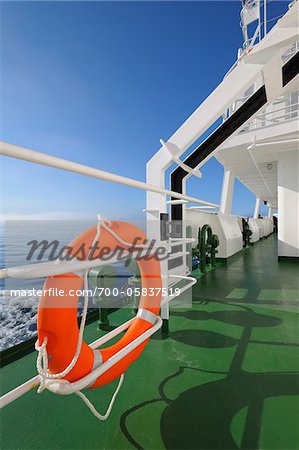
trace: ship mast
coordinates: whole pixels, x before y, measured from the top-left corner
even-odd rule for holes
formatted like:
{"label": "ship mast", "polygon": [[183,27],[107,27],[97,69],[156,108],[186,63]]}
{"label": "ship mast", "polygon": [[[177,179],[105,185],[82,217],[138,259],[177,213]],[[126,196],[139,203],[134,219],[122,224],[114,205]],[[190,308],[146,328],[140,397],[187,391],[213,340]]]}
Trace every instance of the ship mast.
{"label": "ship mast", "polygon": [[[262,37],[261,8],[262,4],[261,0],[242,0],[242,9],[240,14],[241,18],[241,23],[240,23],[242,30],[244,42],[243,45],[243,51],[248,51],[255,43],[260,41]],[[267,29],[266,25],[267,7],[267,0],[263,0],[264,12],[264,35],[266,35]]]}

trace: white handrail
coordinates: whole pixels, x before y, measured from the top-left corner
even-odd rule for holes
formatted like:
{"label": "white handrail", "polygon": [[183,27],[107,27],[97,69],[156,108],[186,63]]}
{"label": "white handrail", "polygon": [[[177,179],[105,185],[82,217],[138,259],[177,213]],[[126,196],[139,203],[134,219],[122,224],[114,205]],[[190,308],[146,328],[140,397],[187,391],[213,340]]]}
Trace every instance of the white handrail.
{"label": "white handrail", "polygon": [[169,239],[170,243],[169,245],[172,246],[182,245],[185,244],[197,242],[195,238],[171,238]]}
{"label": "white handrail", "polygon": [[[257,118],[263,118],[263,117],[268,115],[278,113],[276,112],[284,111],[287,109],[288,109],[292,108],[296,106],[298,107],[299,103],[291,103],[288,105],[283,106],[285,107],[277,108],[278,109],[274,108],[273,110],[261,112],[262,113],[258,116],[255,117]],[[286,112],[286,114],[290,114],[297,111],[298,109],[297,107],[295,110]],[[287,99],[283,100],[286,101],[287,101]],[[281,117],[285,117],[283,116],[278,116]]]}
{"label": "white handrail", "polygon": [[[48,389],[55,393],[63,395],[68,395],[84,388],[92,383],[97,378],[104,373],[153,334],[161,327],[163,322],[161,318],[158,315],[155,325],[141,335],[89,374],[76,382],[64,384],[65,383],[52,383],[48,385]],[[3,395],[0,399],[0,409],[4,407],[39,385],[39,376],[37,375],[14,389]],[[88,345],[93,349],[95,349],[106,343],[127,329],[135,318],[134,317],[110,332]],[[185,291],[195,284],[197,280],[193,277],[174,275],[170,275],[170,278],[175,278],[191,282],[180,290],[180,294],[174,295],[171,298],[167,297],[161,302],[161,306]]]}
{"label": "white handrail", "polygon": [[[265,119],[265,121],[263,123],[261,120],[260,124],[258,121],[251,122],[246,128],[243,129],[247,132],[258,131],[256,130],[264,129],[272,127],[276,124],[285,124],[294,121],[295,117],[294,118],[286,119],[280,122],[274,122],[273,120],[269,119]],[[268,124],[265,123],[268,122]]]}
{"label": "white handrail", "polygon": [[191,253],[187,251],[180,251],[182,252],[177,252],[169,254],[168,259],[169,260],[171,260],[176,259],[180,257],[189,255]]}
{"label": "white handrail", "polygon": [[[149,329],[143,333],[127,345],[112,356],[106,361],[80,380],[67,384],[58,382],[48,382],[47,389],[54,393],[62,395],[69,395],[81,390],[92,384],[97,378],[106,372],[118,362],[131,352],[146,340],[160,328],[161,328],[163,321],[158,315],[157,318],[156,323]],[[100,343],[96,346],[99,347]]]}
{"label": "white handrail", "polygon": [[[110,257],[106,254],[104,260],[98,258],[91,260],[80,261],[75,258],[69,261],[50,261],[13,267],[9,268],[0,269],[0,278],[12,278],[23,279],[42,278],[50,276],[60,275],[73,272],[74,273],[80,273],[87,269],[88,269],[102,265],[112,264],[120,261],[119,257],[115,255]],[[156,248],[154,247],[149,247],[146,249],[141,250],[135,249],[139,252],[138,256],[149,256],[155,252]],[[135,252],[131,252],[123,251],[122,256],[123,260],[130,255],[134,255]],[[151,252],[147,253],[150,248]]]}
{"label": "white handrail", "polygon": [[39,375],[37,375],[18,386],[2,396],[1,395],[0,402],[0,409],[1,409],[28,392],[38,387],[39,385]]}
{"label": "white handrail", "polygon": [[[84,270],[103,265],[111,264],[121,261],[118,255],[110,256],[106,254],[104,260],[98,258],[91,260],[87,260],[81,261],[75,258],[69,261],[63,261],[57,260],[18,266],[0,269],[0,279],[6,278],[25,279],[41,278],[69,273],[75,273],[80,274],[84,272]],[[138,251],[138,257],[154,255],[157,249],[163,247],[154,246],[150,246],[141,250],[137,248],[135,252],[122,251],[121,259],[124,260],[129,256],[133,256]],[[170,255],[169,250],[175,246],[195,242],[194,238],[183,239],[178,238],[176,239],[171,239],[163,245],[168,254]]]}
{"label": "white handrail", "polygon": [[219,206],[219,205],[182,194],[147,183],[126,177],[108,172],[95,168],[44,153],[28,149],[15,145],[0,141],[0,154],[51,167],[87,176],[128,186],[147,191],[151,191],[157,193],[167,195],[175,198],[187,200],[190,202],[214,206]]}
{"label": "white handrail", "polygon": [[[284,111],[290,109],[294,107],[297,107],[294,111],[292,111],[286,112],[286,115],[297,111],[298,107],[299,103],[291,103],[289,94],[276,100],[270,104],[257,116],[256,116],[254,120],[261,119],[259,120],[264,120],[263,117],[267,115],[274,114],[280,111]],[[238,108],[240,106],[249,98],[250,98],[252,94],[251,95],[245,96],[241,98],[236,99],[233,105],[231,105],[228,109],[230,112],[229,116],[224,118],[224,120],[228,120],[226,119],[231,116]],[[276,108],[275,106],[285,102],[289,102],[289,104],[285,104],[284,106],[280,108]],[[268,110],[272,105],[275,108]],[[237,104],[240,103],[238,107]],[[281,116],[279,117],[283,117],[285,116]],[[253,122],[248,122],[251,123]]]}
{"label": "white handrail", "polygon": [[260,142],[254,141],[248,148],[249,150],[253,149],[257,147],[261,147],[268,146],[278,145],[292,143],[297,143],[299,142],[299,138],[295,138],[293,139],[289,139],[281,140],[266,142]]}
{"label": "white handrail", "polygon": [[166,201],[166,204],[173,205],[175,205],[188,204],[189,202],[185,200],[181,200],[178,199],[174,200],[170,200]]}
{"label": "white handrail", "polygon": [[208,206],[192,206],[186,209],[195,210],[212,209],[216,209],[216,207]]}
{"label": "white handrail", "polygon": [[[5,394],[0,398],[0,409],[4,407],[10,403],[36,387],[38,387],[39,383],[39,375],[37,375]],[[103,345],[110,340],[125,330],[129,327],[134,318],[132,318],[115,329],[96,340],[88,345],[93,349],[95,349],[101,345]]]}
{"label": "white handrail", "polygon": [[[172,296],[170,300],[180,295],[187,290],[197,283],[197,279],[194,277],[190,276],[186,276],[171,274],[168,278],[176,279],[179,281],[178,282],[182,280],[185,281],[189,281],[189,283],[179,289],[179,293]],[[169,298],[166,297],[161,303],[161,306],[169,302]],[[171,284],[173,286],[175,282]]]}

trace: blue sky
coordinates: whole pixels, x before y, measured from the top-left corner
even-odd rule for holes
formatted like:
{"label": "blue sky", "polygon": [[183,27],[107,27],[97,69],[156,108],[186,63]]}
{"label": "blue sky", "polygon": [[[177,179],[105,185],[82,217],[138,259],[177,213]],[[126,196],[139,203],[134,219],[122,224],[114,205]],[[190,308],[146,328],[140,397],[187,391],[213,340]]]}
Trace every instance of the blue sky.
{"label": "blue sky", "polygon": [[[145,164],[159,147],[159,138],[167,139],[219,83],[236,58],[237,48],[243,44],[239,20],[241,1],[207,2],[191,2],[2,2],[1,82],[2,86],[2,139],[17,144],[141,180],[145,180]],[[145,204],[145,192],[7,158],[2,158],[3,209],[8,218],[30,214],[39,217],[70,215],[92,216],[99,212],[109,217],[129,220],[141,217]],[[190,182],[190,194],[219,204],[223,168],[213,159],[202,170],[204,178]],[[237,181],[232,212],[247,215],[252,214],[255,198]],[[286,2],[276,2],[270,5],[272,17],[288,9]]]}

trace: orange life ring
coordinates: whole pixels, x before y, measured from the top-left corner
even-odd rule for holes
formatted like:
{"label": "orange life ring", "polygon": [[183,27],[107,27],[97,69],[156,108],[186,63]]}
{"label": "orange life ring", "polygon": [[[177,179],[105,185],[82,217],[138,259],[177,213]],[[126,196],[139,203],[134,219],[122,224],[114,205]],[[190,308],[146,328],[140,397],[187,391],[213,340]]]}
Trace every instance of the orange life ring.
{"label": "orange life ring", "polygon": [[[60,373],[70,364],[76,351],[79,333],[77,318],[77,312],[79,296],[70,295],[78,290],[82,289],[83,279],[80,275],[73,273],[48,277],[44,285],[44,292],[39,303],[37,323],[39,346],[47,338],[48,366],[50,373]],[[93,350],[83,341],[78,359],[75,365],[64,378],[71,382],[76,381],[82,378],[153,326],[160,308],[162,290],[157,288],[162,288],[162,284],[160,268],[160,262],[151,255],[137,260],[141,275],[143,292],[148,294],[141,296],[138,313],[123,336],[114,344],[106,348]],[[124,242],[119,241],[106,229],[102,226],[97,246],[99,251],[94,253],[93,260],[99,256],[100,249],[104,246],[113,251],[118,248],[130,251],[130,246],[124,244],[133,242],[136,238],[140,238],[139,242],[143,244],[146,239],[144,232],[129,223],[112,221],[109,228]],[[106,384],[116,379],[127,370],[130,364],[137,359],[146,345],[149,339],[147,339],[107,371],[97,378],[89,388],[95,388]],[[97,228],[93,227],[75,238],[69,245],[72,255],[78,254],[80,248],[90,248],[96,235]],[[149,296],[149,288],[154,288],[160,295]],[[60,290],[64,292],[64,296],[50,295]]]}

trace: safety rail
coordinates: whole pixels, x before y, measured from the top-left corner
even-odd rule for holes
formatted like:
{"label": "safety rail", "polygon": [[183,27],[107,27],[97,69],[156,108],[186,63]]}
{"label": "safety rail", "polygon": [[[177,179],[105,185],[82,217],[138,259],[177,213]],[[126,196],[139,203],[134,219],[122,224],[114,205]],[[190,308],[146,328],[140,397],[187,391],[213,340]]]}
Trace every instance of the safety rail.
{"label": "safety rail", "polygon": [[[44,277],[60,275],[67,273],[73,273],[82,274],[85,270],[107,264],[107,260],[109,259],[109,264],[119,262],[118,256],[112,254],[112,256],[105,254],[105,261],[98,258],[91,260],[80,261],[75,258],[69,261],[62,261],[58,260],[49,262],[44,262],[0,269],[0,279],[6,278],[27,279],[44,278]],[[172,259],[174,253],[170,253],[170,248],[179,244],[186,244],[195,242],[195,239],[190,238],[188,239],[184,239],[172,241],[166,241],[163,245],[168,254],[168,259]],[[137,249],[139,259],[140,258],[154,254],[157,249],[162,247],[150,246],[141,250]],[[122,259],[134,255],[134,252],[124,251],[122,253]]]}
{"label": "safety rail", "polygon": [[[279,123],[285,123],[294,120],[298,118],[299,102],[298,103],[299,96],[299,92],[297,91],[277,99],[266,106],[255,118],[239,131],[239,133],[249,132],[255,130],[275,125]],[[253,94],[249,94],[237,99],[226,112],[222,117],[224,122]],[[285,106],[280,107],[281,103]],[[278,115],[281,111],[283,114]]]}
{"label": "safety rail", "polygon": [[[85,388],[90,385],[100,376],[106,372],[119,361],[145,341],[161,327],[163,321],[158,315],[155,324],[148,330],[143,333],[114,355],[102,364],[80,380],[70,383],[52,382],[48,384],[47,389],[54,393],[62,395],[69,395]],[[37,388],[39,384],[39,376],[37,375],[14,389],[3,395],[0,399],[0,409],[6,406],[31,390]],[[97,349],[111,340],[127,329],[128,329],[135,318],[133,318],[122,324],[115,329],[89,344],[90,348]],[[170,275],[170,278],[174,278],[190,282],[188,284],[180,289],[180,294],[174,294],[170,297],[165,297],[161,303],[161,306],[167,303],[193,286],[198,281],[194,277]]]}
{"label": "safety rail", "polygon": [[282,59],[283,63],[286,63],[295,53],[299,51],[299,41],[295,41],[297,42],[293,43],[291,47],[282,55]]}
{"label": "safety rail", "polygon": [[170,238],[169,241],[171,246],[176,246],[180,244],[187,244],[195,242],[195,239],[193,238]]}
{"label": "safety rail", "polygon": [[[83,378],[73,383],[62,383],[58,382],[49,384],[47,388],[53,392],[58,393],[61,395],[68,395],[85,388],[119,361],[146,340],[162,326],[162,319],[157,317],[156,323],[148,330],[143,333],[125,347]],[[0,409],[7,405],[39,385],[39,376],[35,376],[21,385],[5,394],[0,399]],[[128,328],[135,318],[133,318],[118,327],[105,335],[96,340],[89,345],[92,349],[96,349],[105,344]]]}
{"label": "safety rail", "polygon": [[[120,261],[117,256],[112,254],[113,256],[109,257],[109,254],[105,254],[106,261],[97,258],[93,260],[87,260],[81,261],[74,258],[69,261],[62,261],[58,260],[49,262],[44,262],[25,265],[8,268],[0,269],[0,278],[30,279],[41,278],[52,276],[62,275],[68,273],[82,274],[86,270],[103,265],[107,265],[107,260],[109,259],[109,265]],[[149,256],[154,253],[156,247],[147,247],[154,252],[147,253],[146,249],[142,251],[138,250],[138,256],[141,257],[147,255]],[[123,251],[122,256],[123,259],[135,253]]]}
{"label": "safety rail", "polygon": [[192,206],[187,209],[195,210],[199,210],[212,209],[216,209],[216,207],[208,206]]}
{"label": "safety rail", "polygon": [[184,200],[195,203],[213,206],[219,206],[219,205],[192,197],[154,185],[130,178],[115,174],[95,168],[47,154],[4,142],[0,142],[0,154],[11,157],[63,170],[75,173],[124,185],[147,191],[149,191]]}
{"label": "safety rail", "polygon": [[[179,202],[190,202],[206,206],[219,208],[219,205],[203,200],[199,199],[151,184],[115,174],[81,164],[44,153],[28,149],[15,145],[3,142],[0,142],[0,154],[11,157],[71,172],[124,185],[151,192],[162,194],[166,197],[170,197],[169,202],[174,202],[173,197]],[[77,261],[79,260],[46,262],[2,269],[0,271],[0,278],[19,278],[23,279],[40,278],[72,272],[81,273],[85,270],[106,263],[96,259],[97,260]],[[185,245],[194,242],[194,239],[170,239],[163,244],[172,259],[172,255],[169,250],[178,244]],[[109,262],[109,263],[118,261],[115,255]],[[168,274],[162,273],[163,278]],[[149,249],[143,248],[145,252]],[[185,256],[188,251],[184,251]]]}
{"label": "safety rail", "polygon": [[[244,132],[248,132],[260,129],[295,120],[298,118],[299,105],[298,101],[293,102],[292,94],[272,103],[250,122],[249,122],[247,126],[240,131],[240,133]],[[281,103],[286,104],[282,107],[278,107]],[[297,97],[298,99],[298,92]]]}
{"label": "safety rail", "polygon": [[[272,23],[274,24],[283,17],[284,13],[271,17],[268,10],[268,4],[274,0],[242,0],[243,7],[240,15],[241,17],[240,26],[242,30],[244,41],[242,47],[239,51],[240,56],[249,51],[267,35],[269,31],[269,24]],[[292,8],[295,4],[297,0],[294,0],[288,3],[288,9]],[[250,27],[251,29],[254,23],[255,29],[252,29],[250,34]]]}
{"label": "safety rail", "polygon": [[[0,142],[0,154],[11,157],[79,174],[132,187],[146,191],[162,194],[169,197],[169,204],[174,201],[174,197],[177,202],[190,203],[194,203],[218,208],[219,205],[203,200],[199,199],[151,184],[105,171],[51,155],[4,142]],[[0,278],[41,278],[53,275],[63,274],[69,272],[82,273],[82,271],[103,264],[99,259],[92,261],[67,261],[51,263],[43,263],[3,269],[0,270]],[[175,246],[179,243],[183,246],[194,241],[193,239],[175,240],[170,240],[163,243],[169,253],[170,248]],[[162,278],[168,278],[164,268],[162,271]],[[154,214],[159,214],[159,210],[151,211],[145,210]],[[193,175],[200,176],[199,172],[191,171]],[[109,261],[109,263],[117,261],[116,256]],[[173,257],[169,255],[169,260]]]}
{"label": "safety rail", "polygon": [[[223,112],[222,119],[224,121],[226,120],[254,94],[261,85],[262,83],[262,78],[255,81],[255,83],[248,87],[246,89],[243,96],[238,98]],[[299,50],[299,40],[296,40],[282,55],[281,57],[283,65],[287,63]],[[227,73],[225,76],[226,77],[232,72],[246,55],[248,53],[248,49],[240,54],[237,60]],[[270,108],[278,103],[276,99],[274,102],[268,105],[266,109]],[[293,93],[285,97],[281,101],[283,102],[290,97]]]}
{"label": "safety rail", "polygon": [[180,251],[182,252],[177,252],[173,253],[168,256],[168,260],[176,259],[180,257],[189,255],[191,253],[187,251]]}
{"label": "safety rail", "polygon": [[247,101],[254,95],[263,84],[263,77],[261,76],[257,79],[256,79],[254,83],[249,86],[244,90],[243,95],[235,99],[233,103],[226,108],[222,115],[222,121],[224,122],[229,118]]}
{"label": "safety rail", "polygon": [[[185,286],[181,288],[180,289],[180,295],[197,283],[197,279],[193,277],[189,276],[185,276],[172,274],[168,276],[169,280],[169,286],[171,287],[175,284],[181,281],[188,281],[189,283]],[[162,299],[161,306],[162,306],[165,304],[169,303],[169,301],[166,296],[166,298],[163,301]]]}
{"label": "safety rail", "polygon": [[[177,202],[187,203],[191,202],[197,204],[214,207],[218,207],[219,205],[170,190],[159,186],[108,172],[95,168],[47,154],[0,141],[0,154],[22,160],[87,176],[112,182],[163,195],[166,201],[169,196],[169,206],[176,199]],[[91,268],[106,263],[98,258],[94,260],[80,261],[77,260],[46,262],[2,269],[0,271],[0,278],[18,278],[22,279],[41,278],[73,272],[80,274]],[[178,244],[185,245],[194,242],[194,239],[171,239],[164,241],[162,245],[167,249],[168,257],[172,258],[171,248]],[[168,271],[166,266],[161,263],[161,276],[162,280],[168,280]],[[196,281],[194,278],[183,288],[183,290],[189,289]],[[118,261],[115,255],[109,262],[109,263]],[[124,252],[123,257],[128,256],[131,252]],[[179,282],[182,278],[176,278],[173,281]],[[198,176],[198,172],[192,171],[192,174]],[[159,236],[156,236],[157,242],[160,242]],[[149,249],[145,248],[142,250],[146,253]],[[183,251],[184,256],[190,253]],[[142,256],[140,249],[138,256]],[[155,250],[155,248],[151,248],[151,252]],[[171,284],[167,282],[166,287]],[[164,301],[161,306],[166,305]]]}
{"label": "safety rail", "polygon": [[[259,41],[261,33],[261,28],[263,24],[264,31],[263,35],[266,36],[267,32],[267,24],[274,21],[279,19],[282,16],[275,17],[267,20],[267,15],[266,8],[267,0],[264,1],[264,22],[259,21],[259,25],[256,28],[251,38],[244,36],[244,40],[242,47],[238,51],[238,58],[233,64],[225,75],[226,78],[232,71],[234,71],[239,64],[243,59],[252,49]],[[296,41],[282,56],[283,63],[287,62],[299,49],[299,41]],[[245,28],[248,28],[242,26],[242,20],[240,24],[244,35],[244,30],[246,32]]]}
{"label": "safety rail", "polygon": [[[106,372],[145,341],[162,326],[162,320],[158,315],[155,324],[149,329],[136,338],[112,356],[109,359],[93,370],[87,375],[77,381],[66,383],[57,382],[55,383],[52,382],[48,384],[47,389],[54,393],[61,395],[69,395],[82,390],[91,385],[95,380]],[[106,344],[109,333],[106,337],[105,341],[100,338],[94,343],[94,348],[100,347],[105,342]],[[116,332],[109,336],[109,340],[118,335],[125,329],[123,327],[119,327],[114,330]],[[126,322],[126,329],[129,327],[132,321]]]}

